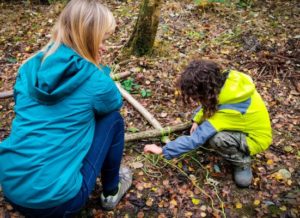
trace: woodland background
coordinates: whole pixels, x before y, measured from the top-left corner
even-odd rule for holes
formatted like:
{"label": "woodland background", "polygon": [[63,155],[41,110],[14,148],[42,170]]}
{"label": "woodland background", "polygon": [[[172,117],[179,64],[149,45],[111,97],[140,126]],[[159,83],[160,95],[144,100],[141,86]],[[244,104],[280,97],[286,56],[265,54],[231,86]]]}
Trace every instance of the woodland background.
{"label": "woodland background", "polygon": [[[124,164],[129,165],[134,171],[134,181],[131,189],[114,211],[106,212],[101,210],[99,200],[101,186],[100,181],[86,207],[82,210],[78,217],[234,217],[300,217],[300,72],[300,3],[296,0],[285,1],[281,0],[232,0],[196,1],[188,0],[163,0],[161,4],[158,29],[153,49],[149,55],[138,57],[124,53],[124,45],[128,42],[138,16],[141,1],[135,0],[120,1],[112,0],[102,0],[112,10],[117,20],[118,26],[115,33],[108,41],[110,48],[104,58],[105,64],[109,64],[115,72],[126,72],[131,75],[121,81],[123,87],[146,108],[150,111],[163,126],[170,126],[190,120],[192,111],[197,105],[186,106],[182,103],[178,91],[175,86],[176,79],[188,62],[194,58],[203,58],[215,60],[225,69],[236,69],[252,76],[258,90],[264,99],[270,112],[274,136],[272,145],[267,151],[253,157],[253,167],[254,179],[249,189],[238,189],[232,180],[230,167],[211,152],[202,148],[171,161],[167,161],[155,155],[146,155],[142,153],[144,144],[153,143],[161,144],[159,139],[148,139],[127,143],[124,155]],[[51,29],[65,2],[52,0],[49,4],[42,4],[38,1],[0,1],[0,92],[12,90],[18,69],[22,62],[44,46],[50,38]],[[146,120],[129,104],[125,101],[122,113],[125,119],[127,134],[152,129]],[[13,109],[14,103],[12,98],[0,99],[0,141],[8,136],[14,114]],[[3,198],[0,193],[0,217],[22,217]],[[189,134],[188,130],[169,135],[172,140],[181,134]]]}

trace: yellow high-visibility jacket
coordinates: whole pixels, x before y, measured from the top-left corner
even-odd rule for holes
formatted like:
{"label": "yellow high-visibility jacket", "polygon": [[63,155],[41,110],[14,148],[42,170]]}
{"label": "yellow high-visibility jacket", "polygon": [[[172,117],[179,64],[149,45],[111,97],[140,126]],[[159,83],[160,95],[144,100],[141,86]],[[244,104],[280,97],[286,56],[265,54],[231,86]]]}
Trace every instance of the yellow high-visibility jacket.
{"label": "yellow high-visibility jacket", "polygon": [[169,142],[166,146],[163,147],[163,153],[166,158],[169,159],[176,157],[183,153],[187,152],[202,145],[210,138],[218,132],[223,131],[239,131],[245,133],[248,147],[251,155],[256,154],[265,150],[269,147],[272,142],[272,133],[268,111],[261,97],[257,91],[251,77],[243,73],[234,70],[230,70],[224,85],[222,88],[218,98],[219,104],[217,112],[210,118],[202,121],[203,113],[203,109],[199,110],[194,117],[193,121],[200,124],[191,136],[182,136],[173,141]]}

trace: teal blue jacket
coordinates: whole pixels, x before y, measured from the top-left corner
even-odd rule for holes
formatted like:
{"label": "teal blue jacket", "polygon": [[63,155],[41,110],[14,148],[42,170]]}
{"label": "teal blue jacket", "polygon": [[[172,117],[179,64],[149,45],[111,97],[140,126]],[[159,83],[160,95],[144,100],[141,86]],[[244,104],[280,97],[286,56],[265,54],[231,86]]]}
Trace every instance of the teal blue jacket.
{"label": "teal blue jacket", "polygon": [[30,208],[49,208],[62,204],[75,196],[81,187],[82,181],[81,169],[83,160],[91,146],[94,134],[95,122],[95,115],[102,115],[114,111],[119,110],[122,105],[122,98],[115,84],[109,76],[110,69],[106,67],[97,67],[80,56],[73,50],[61,44],[56,52],[42,61],[43,52],[39,52],[20,67],[14,88],[15,106],[15,117],[12,124],[11,134],[0,145],[0,182],[5,196],[16,204]]}

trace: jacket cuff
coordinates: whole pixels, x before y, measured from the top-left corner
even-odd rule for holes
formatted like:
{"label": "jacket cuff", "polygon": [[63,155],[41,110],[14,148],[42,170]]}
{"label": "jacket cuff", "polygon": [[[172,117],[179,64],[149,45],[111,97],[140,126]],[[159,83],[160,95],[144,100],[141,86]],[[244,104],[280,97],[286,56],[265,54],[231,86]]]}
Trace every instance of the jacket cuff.
{"label": "jacket cuff", "polygon": [[165,159],[166,158],[168,160],[172,159],[172,157],[168,154],[167,149],[167,145],[165,146],[163,146],[163,150],[162,153]]}

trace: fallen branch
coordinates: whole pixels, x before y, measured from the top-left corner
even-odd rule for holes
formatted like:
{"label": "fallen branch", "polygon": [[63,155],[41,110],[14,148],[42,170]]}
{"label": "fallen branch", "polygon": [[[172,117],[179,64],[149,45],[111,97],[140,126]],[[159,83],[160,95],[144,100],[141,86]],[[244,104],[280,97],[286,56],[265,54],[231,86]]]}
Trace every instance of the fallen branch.
{"label": "fallen branch", "polygon": [[13,96],[13,91],[11,90],[9,91],[0,92],[0,99],[2,99],[9,98]]}
{"label": "fallen branch", "polygon": [[145,107],[144,107],[135,99],[124,89],[122,87],[120,84],[121,83],[116,82],[116,84],[119,89],[119,90],[124,98],[140,113],[144,116],[144,117],[154,128],[159,130],[163,129],[161,125],[154,117],[150,112],[149,113]]}
{"label": "fallen branch", "polygon": [[[113,74],[112,73],[111,78],[116,81],[118,81],[122,79],[123,78],[128,77],[131,73],[130,71],[126,71],[124,72]],[[11,90],[9,91],[0,92],[0,99],[2,99],[9,98],[13,96],[13,91]]]}
{"label": "fallen branch", "polygon": [[158,130],[159,129],[145,131],[137,133],[126,134],[125,137],[125,142],[137,141],[138,140],[144,139],[153,138],[166,135],[167,133],[167,135],[174,132],[181,131],[185,130],[191,127],[191,122],[186,122],[188,123],[184,123],[168,127],[162,128],[164,129]]}
{"label": "fallen branch", "polygon": [[[163,132],[163,128],[161,125],[148,110],[144,107],[135,99],[124,89],[122,87],[120,83],[118,82],[116,82],[116,84],[119,89],[119,90],[124,98],[143,116],[155,129],[161,132],[162,130]],[[165,143],[169,142],[171,140],[167,137],[169,136],[166,136],[162,138],[162,141]],[[163,134],[162,136],[164,136]]]}

